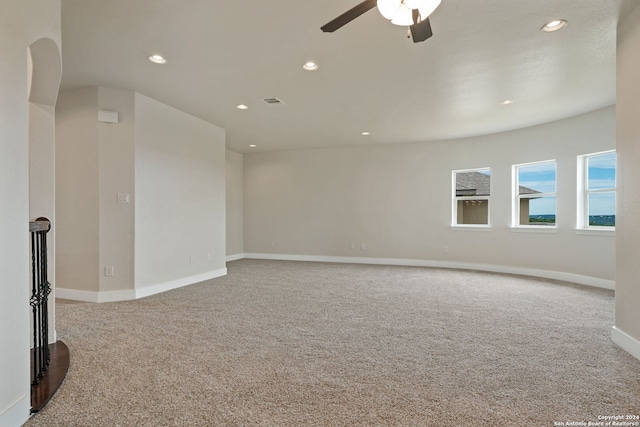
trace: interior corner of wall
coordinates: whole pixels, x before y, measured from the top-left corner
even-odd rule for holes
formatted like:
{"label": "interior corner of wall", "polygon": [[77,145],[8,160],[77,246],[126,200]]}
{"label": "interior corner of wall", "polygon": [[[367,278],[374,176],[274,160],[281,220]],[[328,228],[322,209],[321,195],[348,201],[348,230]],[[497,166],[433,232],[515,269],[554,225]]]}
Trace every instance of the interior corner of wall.
{"label": "interior corner of wall", "polygon": [[614,343],[629,353],[637,359],[640,360],[640,340],[637,339],[628,334],[616,326],[612,326],[611,338]]}

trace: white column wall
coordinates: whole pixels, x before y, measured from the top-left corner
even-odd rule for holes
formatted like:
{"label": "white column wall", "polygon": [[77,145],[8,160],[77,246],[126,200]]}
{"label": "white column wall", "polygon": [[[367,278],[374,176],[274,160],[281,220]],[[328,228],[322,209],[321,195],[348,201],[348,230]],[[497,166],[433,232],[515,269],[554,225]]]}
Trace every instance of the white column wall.
{"label": "white column wall", "polygon": [[55,239],[56,230],[55,207],[55,107],[29,102],[29,164],[29,218],[31,222],[40,217],[45,217],[49,219],[52,225],[51,229],[47,234],[47,278],[51,286],[48,303],[49,343],[54,343],[57,339],[55,328]]}
{"label": "white column wall", "polygon": [[233,259],[242,256],[244,251],[243,246],[243,155],[230,150],[226,150],[226,221],[227,225],[226,236],[226,251],[227,259]]}
{"label": "white column wall", "polygon": [[618,181],[616,255],[616,325],[613,332],[613,340],[640,360],[640,263],[638,262],[640,253],[640,226],[638,220],[640,209],[640,174],[638,170],[640,163],[640,5],[619,25],[618,34],[617,63],[617,140],[618,162]]}
{"label": "white column wall", "polygon": [[10,0],[3,2],[0,17],[0,49],[2,56],[0,63],[0,161],[0,198],[3,202],[0,211],[0,272],[0,357],[0,413],[0,426],[10,426],[21,425],[29,416],[30,399],[29,342],[29,234],[28,230],[29,212],[29,117],[28,94],[28,47],[38,39],[49,38],[60,48],[60,1]]}
{"label": "white column wall", "polygon": [[[97,274],[101,293],[109,292],[128,291],[121,295],[132,297],[134,286],[134,255],[135,173],[134,169],[135,155],[135,135],[134,92],[100,87],[98,91],[97,109],[118,111],[119,123],[97,122],[98,158],[98,186],[99,190],[98,201],[99,229],[99,258]],[[118,203],[118,194],[129,194],[129,203]],[[114,276],[106,276],[104,269],[108,266],[113,267]]]}
{"label": "white column wall", "polygon": [[66,288],[84,292],[96,293],[101,289],[98,275],[100,246],[99,237],[99,168],[98,109],[98,88],[91,87],[61,93],[56,107],[56,218],[57,238],[56,279],[59,295],[66,298],[71,297],[65,294]]}

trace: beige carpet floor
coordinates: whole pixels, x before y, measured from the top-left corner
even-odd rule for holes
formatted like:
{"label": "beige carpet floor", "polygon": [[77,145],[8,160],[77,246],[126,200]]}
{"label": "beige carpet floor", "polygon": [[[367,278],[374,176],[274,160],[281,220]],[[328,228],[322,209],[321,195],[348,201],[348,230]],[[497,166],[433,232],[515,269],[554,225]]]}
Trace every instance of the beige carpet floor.
{"label": "beige carpet floor", "polygon": [[597,421],[599,416],[640,413],[640,363],[609,340],[614,310],[613,292],[554,281],[507,275],[437,269],[274,261],[240,260],[228,264],[228,276],[135,301],[99,304],[57,301],[57,332],[71,350],[71,367],[64,384],[45,409],[30,419],[26,426],[550,426],[556,423]]}

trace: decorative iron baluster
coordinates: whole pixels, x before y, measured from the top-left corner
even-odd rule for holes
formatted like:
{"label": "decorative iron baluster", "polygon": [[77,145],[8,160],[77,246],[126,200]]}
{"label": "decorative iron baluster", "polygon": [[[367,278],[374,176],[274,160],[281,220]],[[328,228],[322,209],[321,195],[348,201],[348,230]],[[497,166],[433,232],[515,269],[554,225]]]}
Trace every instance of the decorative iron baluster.
{"label": "decorative iron baluster", "polygon": [[32,385],[38,384],[49,366],[50,358],[48,342],[48,296],[52,290],[47,275],[47,251],[46,234],[50,229],[51,225],[49,220],[45,218],[39,218],[30,224],[32,258],[32,280],[30,304],[32,308],[33,328]]}
{"label": "decorative iron baluster", "polygon": [[[34,342],[33,345],[34,350],[32,354],[32,385],[39,384],[38,369],[38,362],[37,358],[38,354],[36,350],[37,346],[36,339],[37,341],[37,315],[39,303],[37,282],[36,253],[37,252],[36,245],[36,232],[31,231],[32,278],[31,282],[32,288],[30,303],[32,310],[32,325],[33,329],[32,333]],[[31,223],[30,228],[31,230]]]}

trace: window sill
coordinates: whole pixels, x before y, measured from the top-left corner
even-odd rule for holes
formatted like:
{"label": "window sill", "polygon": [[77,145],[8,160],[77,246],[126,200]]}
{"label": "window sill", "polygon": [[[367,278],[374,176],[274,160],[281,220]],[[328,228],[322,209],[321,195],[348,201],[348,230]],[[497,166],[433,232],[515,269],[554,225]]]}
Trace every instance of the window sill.
{"label": "window sill", "polygon": [[452,229],[450,230],[463,231],[483,231],[487,232],[492,230],[492,227],[489,225],[453,225],[449,227]]}
{"label": "window sill", "polygon": [[579,235],[603,236],[615,237],[615,229],[590,228],[578,228],[580,229],[575,229],[575,233]]}
{"label": "window sill", "polygon": [[510,227],[511,232],[524,233],[550,233],[552,234],[557,232],[557,228],[554,226],[519,226],[517,227]]}

